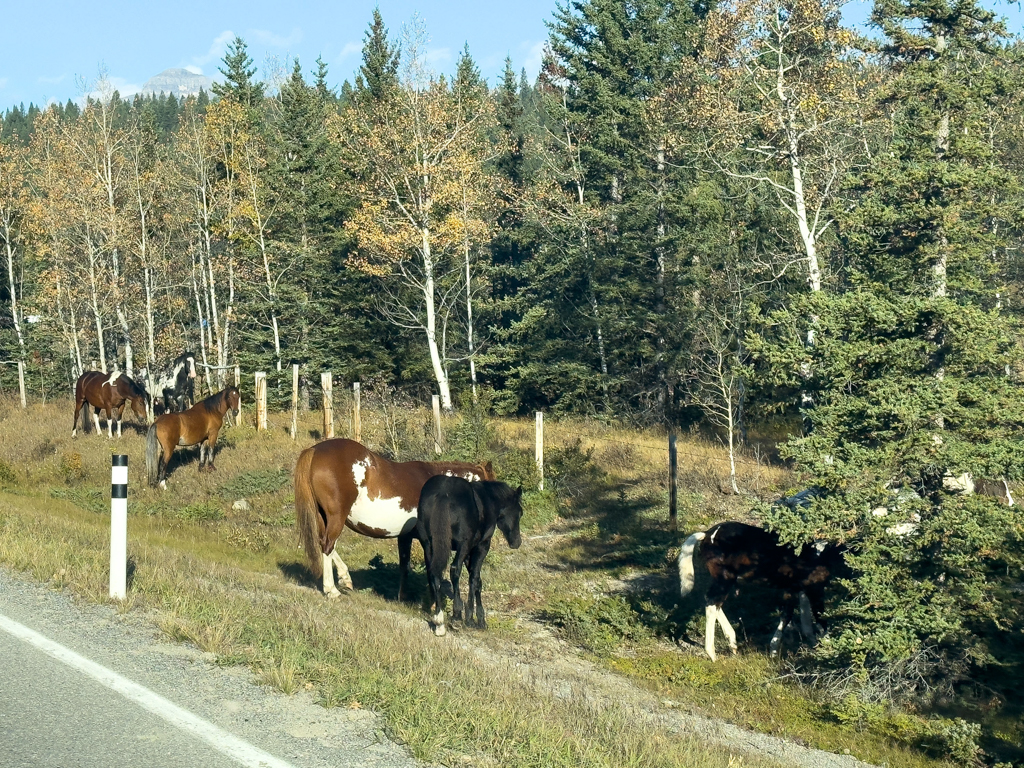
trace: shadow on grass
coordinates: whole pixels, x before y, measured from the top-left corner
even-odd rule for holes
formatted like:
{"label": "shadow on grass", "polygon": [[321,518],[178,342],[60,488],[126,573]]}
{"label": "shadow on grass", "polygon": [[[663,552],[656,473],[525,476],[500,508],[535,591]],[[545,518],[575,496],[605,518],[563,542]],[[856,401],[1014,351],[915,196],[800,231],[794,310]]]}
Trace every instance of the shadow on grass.
{"label": "shadow on grass", "polygon": [[[367,568],[350,568],[354,591],[368,590],[386,600],[398,601],[399,567],[397,563],[387,562],[377,553],[369,562]],[[286,580],[297,585],[321,591],[323,582],[314,576],[307,563],[291,560],[278,562],[277,567]],[[405,603],[418,603],[428,591],[425,574],[415,568],[410,571],[406,584]]]}
{"label": "shadow on grass", "polygon": [[293,561],[278,561],[277,566],[283,577],[288,581],[299,586],[308,587],[315,590],[320,590],[321,586],[320,580],[316,579],[306,563],[292,560]]}

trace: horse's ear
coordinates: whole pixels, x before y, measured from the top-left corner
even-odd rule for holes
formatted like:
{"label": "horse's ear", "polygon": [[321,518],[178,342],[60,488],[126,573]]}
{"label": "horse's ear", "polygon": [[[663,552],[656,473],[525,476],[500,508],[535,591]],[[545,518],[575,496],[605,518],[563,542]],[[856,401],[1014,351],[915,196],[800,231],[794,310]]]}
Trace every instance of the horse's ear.
{"label": "horse's ear", "polygon": [[493,469],[492,462],[489,460],[484,463],[483,468],[486,474],[493,474]]}
{"label": "horse's ear", "polygon": [[520,499],[522,495],[523,489],[522,485],[519,485],[516,490],[516,499]]}

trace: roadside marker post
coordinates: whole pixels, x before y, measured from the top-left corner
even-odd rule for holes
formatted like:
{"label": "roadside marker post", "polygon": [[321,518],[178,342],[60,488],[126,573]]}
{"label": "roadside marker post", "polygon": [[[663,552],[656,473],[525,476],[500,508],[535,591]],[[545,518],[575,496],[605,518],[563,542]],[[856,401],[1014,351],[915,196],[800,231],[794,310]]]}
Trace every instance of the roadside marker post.
{"label": "roadside marker post", "polygon": [[124,600],[126,596],[127,559],[127,504],[128,456],[123,454],[113,454],[112,458],[111,481],[111,539],[110,562],[110,597]]}

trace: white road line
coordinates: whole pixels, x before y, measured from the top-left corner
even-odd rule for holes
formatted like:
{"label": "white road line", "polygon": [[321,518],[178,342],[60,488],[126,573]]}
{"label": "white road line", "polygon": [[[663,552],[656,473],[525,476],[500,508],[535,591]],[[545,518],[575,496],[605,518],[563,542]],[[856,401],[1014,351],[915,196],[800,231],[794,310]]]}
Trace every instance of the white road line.
{"label": "white road line", "polygon": [[146,688],[82,656],[0,613],[0,629],[15,637],[28,643],[55,659],[81,672],[179,728],[196,736],[221,753],[250,768],[296,768],[292,764],[278,759],[238,738],[228,732],[180,707]]}

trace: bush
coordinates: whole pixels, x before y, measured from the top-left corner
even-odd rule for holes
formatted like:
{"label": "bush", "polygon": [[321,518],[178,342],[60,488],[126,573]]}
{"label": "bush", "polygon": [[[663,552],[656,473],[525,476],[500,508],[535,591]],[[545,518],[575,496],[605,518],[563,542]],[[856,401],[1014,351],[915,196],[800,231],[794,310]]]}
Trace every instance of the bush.
{"label": "bush", "polygon": [[50,488],[50,497],[65,500],[85,510],[96,513],[104,513],[110,509],[109,499],[103,490],[94,488],[71,487],[73,488]]}
{"label": "bush", "polygon": [[606,474],[593,460],[594,448],[583,448],[581,440],[577,438],[572,442],[552,449],[545,463],[546,476],[550,478],[551,486],[562,500],[573,500],[592,495],[604,484]]}
{"label": "bush", "polygon": [[6,488],[16,486],[18,482],[18,477],[14,470],[7,462],[0,460],[0,488]]}
{"label": "bush", "polygon": [[591,598],[561,599],[552,602],[542,617],[559,627],[567,641],[596,653],[608,653],[624,640],[639,640],[649,637],[650,633],[626,599],[620,596],[599,596]]}
{"label": "bush", "polygon": [[225,517],[224,512],[218,505],[208,502],[200,502],[185,506],[177,511],[176,516],[181,519],[192,522],[205,522],[222,520]]}
{"label": "bush", "polygon": [[278,469],[256,470],[243,473],[233,478],[221,486],[219,492],[222,497],[230,499],[245,498],[275,492],[289,483],[291,478],[290,472],[284,469]]}
{"label": "bush", "polygon": [[496,457],[493,462],[495,472],[498,479],[513,487],[521,486],[526,490],[536,489],[539,484],[539,477],[533,453],[516,448],[508,448]]}

